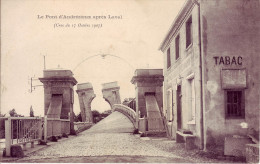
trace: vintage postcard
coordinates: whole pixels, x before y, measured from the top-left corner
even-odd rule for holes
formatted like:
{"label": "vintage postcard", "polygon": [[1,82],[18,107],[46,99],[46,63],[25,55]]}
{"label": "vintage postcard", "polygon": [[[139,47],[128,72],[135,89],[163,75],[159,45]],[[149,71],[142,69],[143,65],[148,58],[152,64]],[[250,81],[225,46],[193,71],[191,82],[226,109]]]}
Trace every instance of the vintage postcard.
{"label": "vintage postcard", "polygon": [[259,125],[259,26],[259,14],[260,2],[255,0],[85,0],[1,0],[1,99],[0,140],[1,162],[52,163],[177,163],[259,162]]}

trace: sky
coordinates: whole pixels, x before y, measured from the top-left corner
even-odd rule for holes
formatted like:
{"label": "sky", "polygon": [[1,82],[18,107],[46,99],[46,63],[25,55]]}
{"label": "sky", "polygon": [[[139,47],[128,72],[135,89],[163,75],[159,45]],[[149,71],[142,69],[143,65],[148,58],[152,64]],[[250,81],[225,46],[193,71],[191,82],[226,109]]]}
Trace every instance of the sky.
{"label": "sky", "polygon": [[[120,87],[120,91],[121,101],[129,97],[135,97],[135,90],[134,86],[130,81],[134,74],[135,69],[148,68],[163,68],[163,54],[158,49],[161,43],[184,2],[184,0],[126,0],[122,1],[118,0],[1,0],[1,113],[4,114],[14,108],[20,114],[28,116],[30,111],[30,105],[34,110],[34,114],[38,116],[44,116],[44,90],[42,86],[36,87],[34,91],[30,92],[30,78],[33,77],[33,85],[43,85],[36,79],[43,77],[44,63],[44,55],[46,69],[61,68],[72,70],[75,78],[79,83],[84,83],[88,82],[92,83],[96,97],[92,102],[91,106],[92,110],[104,111],[110,109],[109,104],[103,99],[102,92],[102,83],[117,81]],[[76,92],[76,86],[74,86],[74,111],[77,115],[80,111],[78,99]],[[60,19],[60,15],[71,16],[86,16],[85,19]],[[103,59],[99,54],[110,54]],[[112,19],[108,17],[116,17],[120,19]]]}

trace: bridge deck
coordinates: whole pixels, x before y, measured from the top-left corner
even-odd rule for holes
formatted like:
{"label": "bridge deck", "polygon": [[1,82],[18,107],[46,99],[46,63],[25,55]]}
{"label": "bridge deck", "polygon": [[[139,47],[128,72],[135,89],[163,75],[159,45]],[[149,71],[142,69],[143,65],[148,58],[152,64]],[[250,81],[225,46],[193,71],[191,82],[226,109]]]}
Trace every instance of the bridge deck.
{"label": "bridge deck", "polygon": [[105,133],[131,133],[134,131],[134,127],[132,123],[129,119],[129,118],[122,114],[122,113],[116,111],[114,112],[104,119],[100,121],[100,122],[89,129],[88,132],[94,132],[96,133],[100,132]]}

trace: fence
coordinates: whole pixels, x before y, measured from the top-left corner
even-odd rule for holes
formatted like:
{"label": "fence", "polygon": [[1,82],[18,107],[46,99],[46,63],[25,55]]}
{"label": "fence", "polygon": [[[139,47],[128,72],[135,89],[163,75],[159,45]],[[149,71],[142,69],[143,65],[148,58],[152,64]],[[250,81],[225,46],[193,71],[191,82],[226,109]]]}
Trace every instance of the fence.
{"label": "fence", "polygon": [[41,139],[42,135],[42,119],[38,117],[10,117],[6,120],[5,121],[5,142],[6,152],[6,156],[10,156],[11,154],[11,145],[18,144],[25,144],[31,142],[31,145],[33,148],[34,144],[33,146],[34,141],[39,140]]}
{"label": "fence", "polygon": [[23,144],[24,146],[24,151],[26,148],[26,143],[31,143],[32,148],[34,145],[34,141],[42,140],[42,136],[44,136],[44,140],[47,141],[47,137],[48,138],[52,136],[62,136],[62,134],[69,134],[70,132],[70,120],[68,119],[46,118],[48,117],[46,115],[44,118],[34,117],[10,117],[5,120],[5,140],[6,156],[10,156],[11,154],[11,146],[14,145],[19,144]]}

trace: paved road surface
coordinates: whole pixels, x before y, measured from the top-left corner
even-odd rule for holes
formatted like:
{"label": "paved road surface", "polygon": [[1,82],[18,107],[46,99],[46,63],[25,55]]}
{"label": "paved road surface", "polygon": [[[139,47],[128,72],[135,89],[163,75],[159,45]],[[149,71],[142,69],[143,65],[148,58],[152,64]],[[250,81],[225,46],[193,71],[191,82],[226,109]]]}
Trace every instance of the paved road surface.
{"label": "paved road surface", "polygon": [[45,163],[50,162],[55,163],[60,162],[71,163],[75,162],[88,163],[101,163],[105,162],[114,163],[118,162],[123,163],[131,163],[129,162],[142,163],[146,162],[153,163],[175,163],[179,162],[183,163],[200,162],[216,162],[216,160],[210,160],[203,158],[197,158],[197,156],[193,157],[193,155],[196,155],[196,151],[192,153],[188,152],[183,149],[183,145],[177,144],[172,140],[168,140],[164,138],[151,139],[147,137],[140,137],[131,133],[134,129],[132,124],[126,116],[118,112],[114,112],[106,118],[88,130],[81,133],[76,137],[70,137],[69,139],[62,141],[56,143],[39,151],[29,154],[29,156],[18,160],[15,162],[32,162],[36,163],[45,162]]}
{"label": "paved road surface", "polygon": [[19,160],[16,162],[143,162],[147,161],[152,162],[153,160],[157,161],[161,159],[161,161],[168,162],[175,162],[172,160],[180,161],[184,162],[185,161],[181,158],[168,152],[163,151],[155,147],[131,133],[134,129],[132,124],[127,117],[118,112],[114,112],[105,119],[100,122],[87,131],[83,132],[76,137],[60,142],[37,152],[30,154],[29,156]]}

